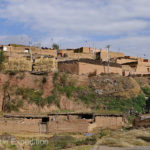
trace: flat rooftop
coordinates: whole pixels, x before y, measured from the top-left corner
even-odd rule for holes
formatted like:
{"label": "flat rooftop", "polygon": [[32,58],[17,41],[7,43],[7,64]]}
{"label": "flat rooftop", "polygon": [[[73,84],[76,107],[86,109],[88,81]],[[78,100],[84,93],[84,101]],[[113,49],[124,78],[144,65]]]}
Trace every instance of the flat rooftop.
{"label": "flat rooftop", "polygon": [[[71,63],[75,63],[80,62],[91,64],[100,65],[107,66],[108,64],[108,62],[101,62],[100,60],[88,59],[81,59],[77,60],[78,59],[74,60],[65,60],[57,62],[60,64],[63,63],[69,63],[67,64]],[[117,63],[114,63],[110,62],[109,65],[113,67],[117,67],[121,68],[121,65]]]}

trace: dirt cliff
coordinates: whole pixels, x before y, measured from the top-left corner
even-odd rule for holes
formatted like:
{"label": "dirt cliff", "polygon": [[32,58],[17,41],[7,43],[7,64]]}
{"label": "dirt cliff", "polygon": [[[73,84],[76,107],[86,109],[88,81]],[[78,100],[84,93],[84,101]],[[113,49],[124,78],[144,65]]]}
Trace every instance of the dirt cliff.
{"label": "dirt cliff", "polygon": [[93,111],[92,109],[104,107],[104,103],[100,103],[99,98],[107,96],[108,97],[112,97],[129,98],[136,97],[140,94],[141,90],[139,85],[133,78],[123,77],[119,75],[113,74],[105,75],[101,75],[92,77],[73,75],[68,75],[61,73],[51,73],[39,75],[35,74],[32,74],[28,72],[19,72],[17,73],[11,72],[6,73],[0,73],[0,111],[8,112],[29,113],[47,113],[57,111],[73,111],[80,112],[80,111],[84,112]]}
{"label": "dirt cliff", "polygon": [[[55,99],[56,99],[53,95],[54,86],[53,79],[54,74],[52,73],[45,74],[41,75],[38,75],[32,74],[28,72],[19,72],[17,73],[13,72],[9,72],[5,74],[4,73],[0,73],[0,111],[11,112],[15,112],[17,111],[21,113],[48,113],[54,111],[81,111],[79,110],[87,111],[89,110],[85,105],[80,102],[76,102],[72,100],[71,100],[64,95],[59,96],[59,104],[57,104],[57,99],[55,103]],[[50,99],[52,102],[48,103],[46,99]],[[79,79],[79,82],[80,80],[82,85],[82,81]],[[84,82],[85,81],[84,79],[83,84],[84,86]]]}

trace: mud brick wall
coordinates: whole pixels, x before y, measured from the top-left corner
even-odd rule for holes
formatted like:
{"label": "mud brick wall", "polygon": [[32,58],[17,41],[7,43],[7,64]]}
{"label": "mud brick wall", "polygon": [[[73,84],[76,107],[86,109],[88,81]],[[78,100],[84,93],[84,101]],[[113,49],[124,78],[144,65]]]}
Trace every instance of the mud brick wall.
{"label": "mud brick wall", "polygon": [[55,116],[51,116],[48,118],[52,121],[61,121],[68,120],[70,118],[66,115],[53,115]]}
{"label": "mud brick wall", "polygon": [[121,128],[124,124],[123,118],[122,117],[108,116],[97,116],[96,115],[95,120],[96,127],[100,128],[104,128],[105,130],[105,128],[114,129]]}
{"label": "mud brick wall", "polygon": [[[98,73],[96,74],[107,73],[107,66],[99,65],[91,64],[80,62],[79,65],[79,75],[83,74],[87,74],[91,73],[95,71]],[[117,73],[121,75],[122,75],[122,68],[116,67],[111,67],[110,65],[109,69],[110,73]]]}
{"label": "mud brick wall", "polygon": [[[25,49],[30,49],[30,47],[29,46],[25,47],[20,47],[6,46],[7,48],[7,52],[5,53],[9,56],[14,56],[16,54],[21,54],[19,55],[23,54],[26,55],[25,51],[24,53]],[[57,54],[57,50],[52,50],[50,49],[44,50],[37,47],[31,47],[32,54],[47,55],[55,56],[56,58]]]}
{"label": "mud brick wall", "polygon": [[124,53],[116,52],[109,52],[110,58],[114,58],[123,57],[126,55]]}
{"label": "mud brick wall", "polygon": [[142,127],[150,127],[150,118],[142,120],[140,119],[142,118],[136,118],[133,123],[133,125],[135,128]]}
{"label": "mud brick wall", "polygon": [[[114,59],[120,57],[124,57],[125,56],[124,53],[116,52],[109,52],[109,57],[110,59]],[[100,59],[103,61],[108,61],[108,51],[106,50],[101,50],[100,55]]]}
{"label": "mud brick wall", "polygon": [[88,122],[85,120],[70,120],[66,121],[55,121],[49,122],[48,127],[49,134],[50,133],[75,133],[73,132],[83,133],[88,132]]}
{"label": "mud brick wall", "polygon": [[0,121],[0,132],[3,133],[7,132],[8,133],[39,133],[39,122],[42,120],[38,119],[13,119],[15,118],[11,119],[1,118]]}

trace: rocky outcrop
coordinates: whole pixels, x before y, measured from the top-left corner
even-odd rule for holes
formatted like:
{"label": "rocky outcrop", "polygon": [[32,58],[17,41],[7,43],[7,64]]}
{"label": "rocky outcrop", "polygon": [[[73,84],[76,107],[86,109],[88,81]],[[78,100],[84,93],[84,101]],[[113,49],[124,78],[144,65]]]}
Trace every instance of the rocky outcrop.
{"label": "rocky outcrop", "polygon": [[129,77],[124,77],[117,74],[111,74],[107,75],[101,75],[93,77],[90,78],[90,87],[92,87],[95,91],[97,94],[107,96],[123,97],[126,98],[137,97],[139,94],[141,90],[139,85],[138,84],[133,78]]}

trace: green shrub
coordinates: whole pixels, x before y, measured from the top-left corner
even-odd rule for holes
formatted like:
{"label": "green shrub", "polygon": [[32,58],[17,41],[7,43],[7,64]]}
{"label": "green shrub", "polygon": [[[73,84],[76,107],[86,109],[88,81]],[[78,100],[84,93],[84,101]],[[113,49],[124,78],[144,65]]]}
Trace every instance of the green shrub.
{"label": "green shrub", "polygon": [[68,98],[72,96],[72,94],[75,90],[75,87],[74,86],[70,86],[66,85],[67,86],[58,86],[57,88],[59,92],[64,94],[65,93]]}
{"label": "green shrub", "polygon": [[55,150],[53,143],[48,143],[50,144],[38,144],[32,145],[32,150]]}
{"label": "green shrub", "polygon": [[7,80],[3,86],[4,91],[6,91],[8,88],[10,83],[9,80],[8,81]]}
{"label": "green shrub", "polygon": [[13,76],[17,74],[18,72],[19,71],[12,70],[7,72],[9,73],[8,74],[11,76]]}
{"label": "green shrub", "polygon": [[44,85],[47,81],[47,78],[45,77],[43,77],[42,82]]}
{"label": "green shrub", "polygon": [[12,99],[14,100],[7,101],[5,102],[4,107],[4,111],[7,112],[15,111],[19,111],[19,108],[22,108],[24,104],[23,101],[24,100]]}
{"label": "green shrub", "polygon": [[4,106],[4,110],[5,112],[18,111],[18,107],[14,104],[11,102],[7,102]]}
{"label": "green shrub", "polygon": [[126,99],[112,98],[113,99],[105,102],[104,103],[106,107],[107,105],[107,109],[112,110],[120,110],[118,111],[123,112],[127,111],[132,108],[135,110],[133,111],[142,112],[143,112],[143,108],[145,108],[146,104],[145,96],[143,95],[139,95],[138,97],[130,99]]}
{"label": "green shrub", "polygon": [[94,102],[95,103],[97,99],[97,95],[96,94],[92,89],[82,88],[78,87],[76,90],[76,91],[78,94],[78,98],[83,102],[86,104],[90,104]]}
{"label": "green shrub", "polygon": [[150,88],[146,87],[145,87],[141,89],[143,90],[143,91],[146,96],[150,97]]}
{"label": "green shrub", "polygon": [[24,89],[22,88],[17,88],[16,91],[16,95],[23,95],[24,93]]}
{"label": "green shrub", "polygon": [[8,144],[3,144],[3,145],[5,149],[14,150],[18,150],[17,146],[14,144],[6,143]]}
{"label": "green shrub", "polygon": [[66,73],[65,73],[61,76],[60,77],[60,83],[63,85],[61,86],[65,86],[67,83],[67,79],[68,77]]}
{"label": "green shrub", "polygon": [[53,143],[54,141],[54,146],[56,150],[59,150],[69,148],[74,146],[76,144],[74,144],[76,139],[74,137],[70,136],[54,136],[52,139]]}
{"label": "green shrub", "polygon": [[93,137],[89,137],[85,139],[77,141],[75,144],[78,146],[83,145],[92,145],[96,144],[97,140],[95,136],[91,136]]}
{"label": "green shrub", "polygon": [[105,130],[101,130],[99,136],[99,138],[101,138],[110,134],[110,130],[108,129],[103,129]]}
{"label": "green shrub", "polygon": [[16,95],[22,95],[23,99],[25,99],[29,101],[30,103],[34,103],[39,106],[44,106],[46,104],[46,100],[43,98],[42,97],[43,92],[42,91],[26,88],[17,88],[16,93]]}
{"label": "green shrub", "polygon": [[58,72],[55,72],[53,78],[53,83],[56,84],[54,83],[58,80],[59,74]]}

